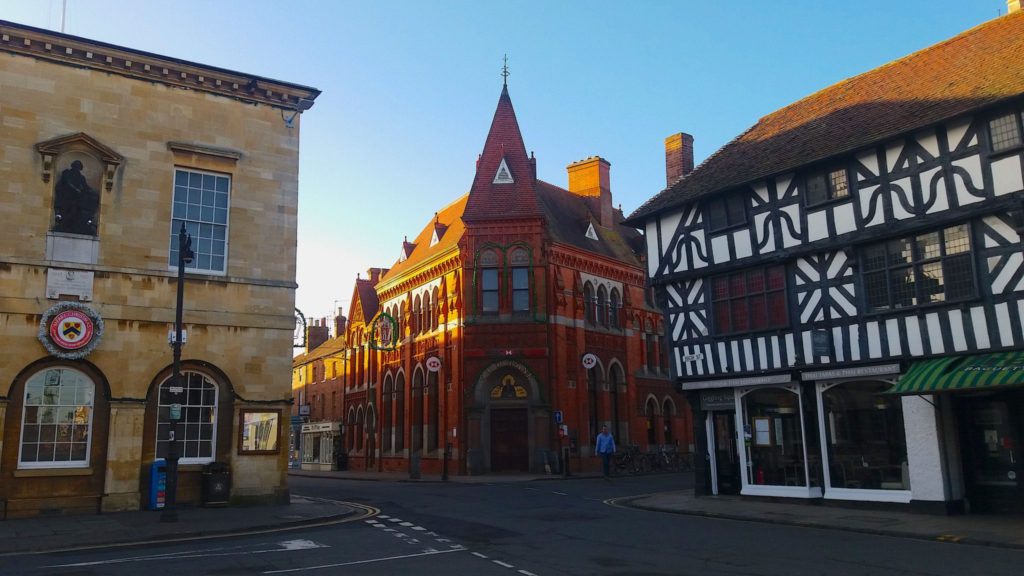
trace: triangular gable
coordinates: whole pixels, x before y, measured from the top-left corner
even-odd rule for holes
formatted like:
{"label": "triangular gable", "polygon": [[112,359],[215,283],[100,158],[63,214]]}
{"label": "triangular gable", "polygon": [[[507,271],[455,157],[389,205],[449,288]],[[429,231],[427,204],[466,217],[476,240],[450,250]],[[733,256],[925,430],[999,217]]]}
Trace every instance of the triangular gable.
{"label": "triangular gable", "polygon": [[511,184],[515,182],[508,168],[505,158],[503,157],[496,172],[496,174],[492,183],[495,184]]}
{"label": "triangular gable", "polygon": [[586,237],[592,240],[599,241],[599,238],[592,222],[588,224],[588,228],[585,234]]}

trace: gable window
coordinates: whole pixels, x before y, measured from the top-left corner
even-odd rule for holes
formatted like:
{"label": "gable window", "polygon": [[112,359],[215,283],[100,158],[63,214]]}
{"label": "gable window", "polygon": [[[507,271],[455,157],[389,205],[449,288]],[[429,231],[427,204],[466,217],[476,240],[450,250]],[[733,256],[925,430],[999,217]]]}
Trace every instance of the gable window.
{"label": "gable window", "polygon": [[597,313],[597,321],[601,326],[606,327],[608,326],[608,294],[606,288],[603,286],[599,286],[597,292],[597,301],[596,305]]}
{"label": "gable window", "polygon": [[92,433],[95,386],[92,380],[83,373],[67,368],[50,368],[37,373],[28,380],[25,386],[21,441],[18,468],[85,467],[89,465],[89,450]]}
{"label": "gable window", "polygon": [[805,195],[806,205],[810,206],[837,199],[846,198],[850,195],[848,175],[846,168],[838,168],[830,170],[813,173],[807,176],[805,182]]}
{"label": "gable window", "polygon": [[610,312],[609,310],[611,328],[615,329],[619,329],[621,325],[620,321],[621,301],[618,290],[613,288],[611,292],[610,303]]}
{"label": "gable window", "polygon": [[[217,413],[217,385],[203,374],[196,372],[182,371],[180,381],[183,392],[173,395],[170,390],[173,384],[170,377],[159,387],[157,438],[157,458],[166,458],[170,425],[170,414],[171,404],[180,403],[180,418],[178,427],[180,464],[190,464],[211,462],[214,458],[215,452]],[[315,397],[312,404],[316,404]]]}
{"label": "gable window", "polygon": [[193,261],[187,266],[189,270],[222,273],[226,272],[228,217],[228,201],[230,186],[230,176],[176,168],[175,174],[168,264],[176,268],[178,260],[178,233],[183,222],[192,239],[192,248],[195,253]]}
{"label": "gable window", "polygon": [[596,309],[596,299],[592,283],[588,282],[584,286],[584,299],[585,321],[587,325],[595,325]]}
{"label": "gable window", "polygon": [[708,200],[705,205],[710,231],[716,231],[741,225],[746,223],[746,194],[736,192]]}
{"label": "gable window", "polygon": [[488,314],[497,314],[499,307],[499,295],[498,258],[495,252],[489,250],[482,253],[479,262],[480,262],[481,312]]}
{"label": "gable window", "polygon": [[975,283],[971,252],[970,229],[966,223],[921,235],[894,240],[866,247],[862,255],[863,279],[867,310],[873,312],[970,298],[975,292]]}
{"label": "gable window", "polygon": [[788,312],[785,294],[785,272],[783,266],[775,266],[744,271],[712,278],[712,302],[716,332],[722,334],[785,327],[788,323]]}
{"label": "gable window", "polygon": [[530,311],[529,270],[530,259],[528,251],[522,249],[517,249],[510,254],[512,292],[513,313],[524,313]]}
{"label": "gable window", "polygon": [[1021,114],[1013,111],[994,117],[989,121],[989,133],[992,152],[999,152],[1020,146],[1022,142]]}

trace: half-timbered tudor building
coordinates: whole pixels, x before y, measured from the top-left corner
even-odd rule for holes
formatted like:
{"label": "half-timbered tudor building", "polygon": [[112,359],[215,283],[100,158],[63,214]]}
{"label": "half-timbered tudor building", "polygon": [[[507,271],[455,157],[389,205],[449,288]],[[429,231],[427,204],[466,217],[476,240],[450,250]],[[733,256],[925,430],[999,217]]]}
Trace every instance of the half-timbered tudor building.
{"label": "half-timbered tudor building", "polygon": [[621,225],[622,213],[612,207],[608,162],[596,156],[570,165],[568,190],[537,180],[535,158],[527,153],[506,86],[503,90],[468,193],[438,210],[419,233],[402,241],[398,259],[389,269],[373,270],[355,286],[346,334],[343,423],[348,468],[352,469],[437,474],[443,470],[446,444],[450,444],[450,474],[478,474],[496,471],[559,472],[561,448],[572,449],[572,469],[595,469],[592,444],[601,425],[608,425],[620,443],[638,443],[642,449],[668,444],[689,451],[689,410],[682,395],[672,387],[663,361],[661,317],[646,294],[641,239],[636,230]]}
{"label": "half-timbered tudor building", "polygon": [[1024,231],[1024,124],[1024,12],[1014,11],[948,40],[829,87],[766,116],[691,171],[680,166],[677,151],[693,141],[680,134],[668,141],[669,185],[627,219],[645,231],[649,274],[666,317],[672,374],[688,393],[708,466],[698,477],[698,492],[905,503],[933,509],[1020,509],[1024,502],[1024,267],[1021,236]]}
{"label": "half-timbered tudor building", "polygon": [[[159,490],[151,490],[153,462],[168,455],[172,413],[179,414],[178,503],[200,503],[203,467],[217,460],[230,466],[233,501],[287,502],[286,418],[292,392],[288,387],[295,292],[300,111],[310,108],[320,91],[314,89],[0,20],[0,212],[5,216],[0,242],[0,519],[48,513],[90,513],[131,510],[158,504]],[[191,235],[193,259],[185,262],[181,380],[174,382],[169,334],[175,325],[180,231],[183,225]]]}

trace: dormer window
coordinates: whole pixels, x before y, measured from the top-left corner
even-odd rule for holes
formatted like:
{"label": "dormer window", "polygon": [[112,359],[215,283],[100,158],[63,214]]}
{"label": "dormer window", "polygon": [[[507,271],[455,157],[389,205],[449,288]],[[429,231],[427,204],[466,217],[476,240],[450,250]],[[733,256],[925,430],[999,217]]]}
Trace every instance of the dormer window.
{"label": "dormer window", "polygon": [[1015,111],[1009,111],[1001,114],[989,120],[989,132],[991,148],[992,152],[1000,152],[1021,146],[1022,144],[1022,131],[1021,124],[1022,116]]}
{"label": "dormer window", "polygon": [[706,217],[708,221],[710,231],[714,232],[746,224],[746,194],[739,192],[734,192],[729,194],[720,196],[706,201],[705,206]]}
{"label": "dormer window", "polygon": [[849,197],[850,193],[848,174],[846,168],[841,167],[812,173],[807,176],[805,182],[805,202],[807,206],[812,206],[835,200]]}

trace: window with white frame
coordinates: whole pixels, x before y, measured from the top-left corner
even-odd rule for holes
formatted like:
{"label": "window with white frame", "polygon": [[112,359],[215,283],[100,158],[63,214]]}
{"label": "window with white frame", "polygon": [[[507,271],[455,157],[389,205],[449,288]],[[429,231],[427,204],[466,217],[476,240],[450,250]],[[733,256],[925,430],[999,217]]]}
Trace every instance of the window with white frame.
{"label": "window with white frame", "polygon": [[1006,111],[994,117],[989,120],[989,131],[991,150],[994,152],[1000,152],[1021,146],[1022,142],[1022,130],[1021,121],[1023,116],[1015,111]]}
{"label": "window with white frame", "polygon": [[88,466],[92,430],[95,383],[83,373],[69,368],[54,367],[43,370],[30,377],[25,386],[18,468],[59,468]]}
{"label": "window with white frame", "polygon": [[179,443],[179,463],[184,464],[207,463],[215,459],[218,395],[217,385],[207,376],[199,372],[183,371],[178,385],[182,388],[182,393],[172,394],[171,389],[173,385],[172,379],[168,378],[160,385],[158,404],[157,445],[157,458],[167,458],[169,431],[171,425],[170,412],[172,404],[180,404],[180,418],[177,429],[177,435]]}
{"label": "window with white frame", "polygon": [[179,168],[175,171],[168,265],[176,268],[178,261],[178,235],[183,222],[192,239],[192,249],[195,254],[193,261],[185,266],[191,271],[226,273],[229,194],[231,185],[230,176]]}

